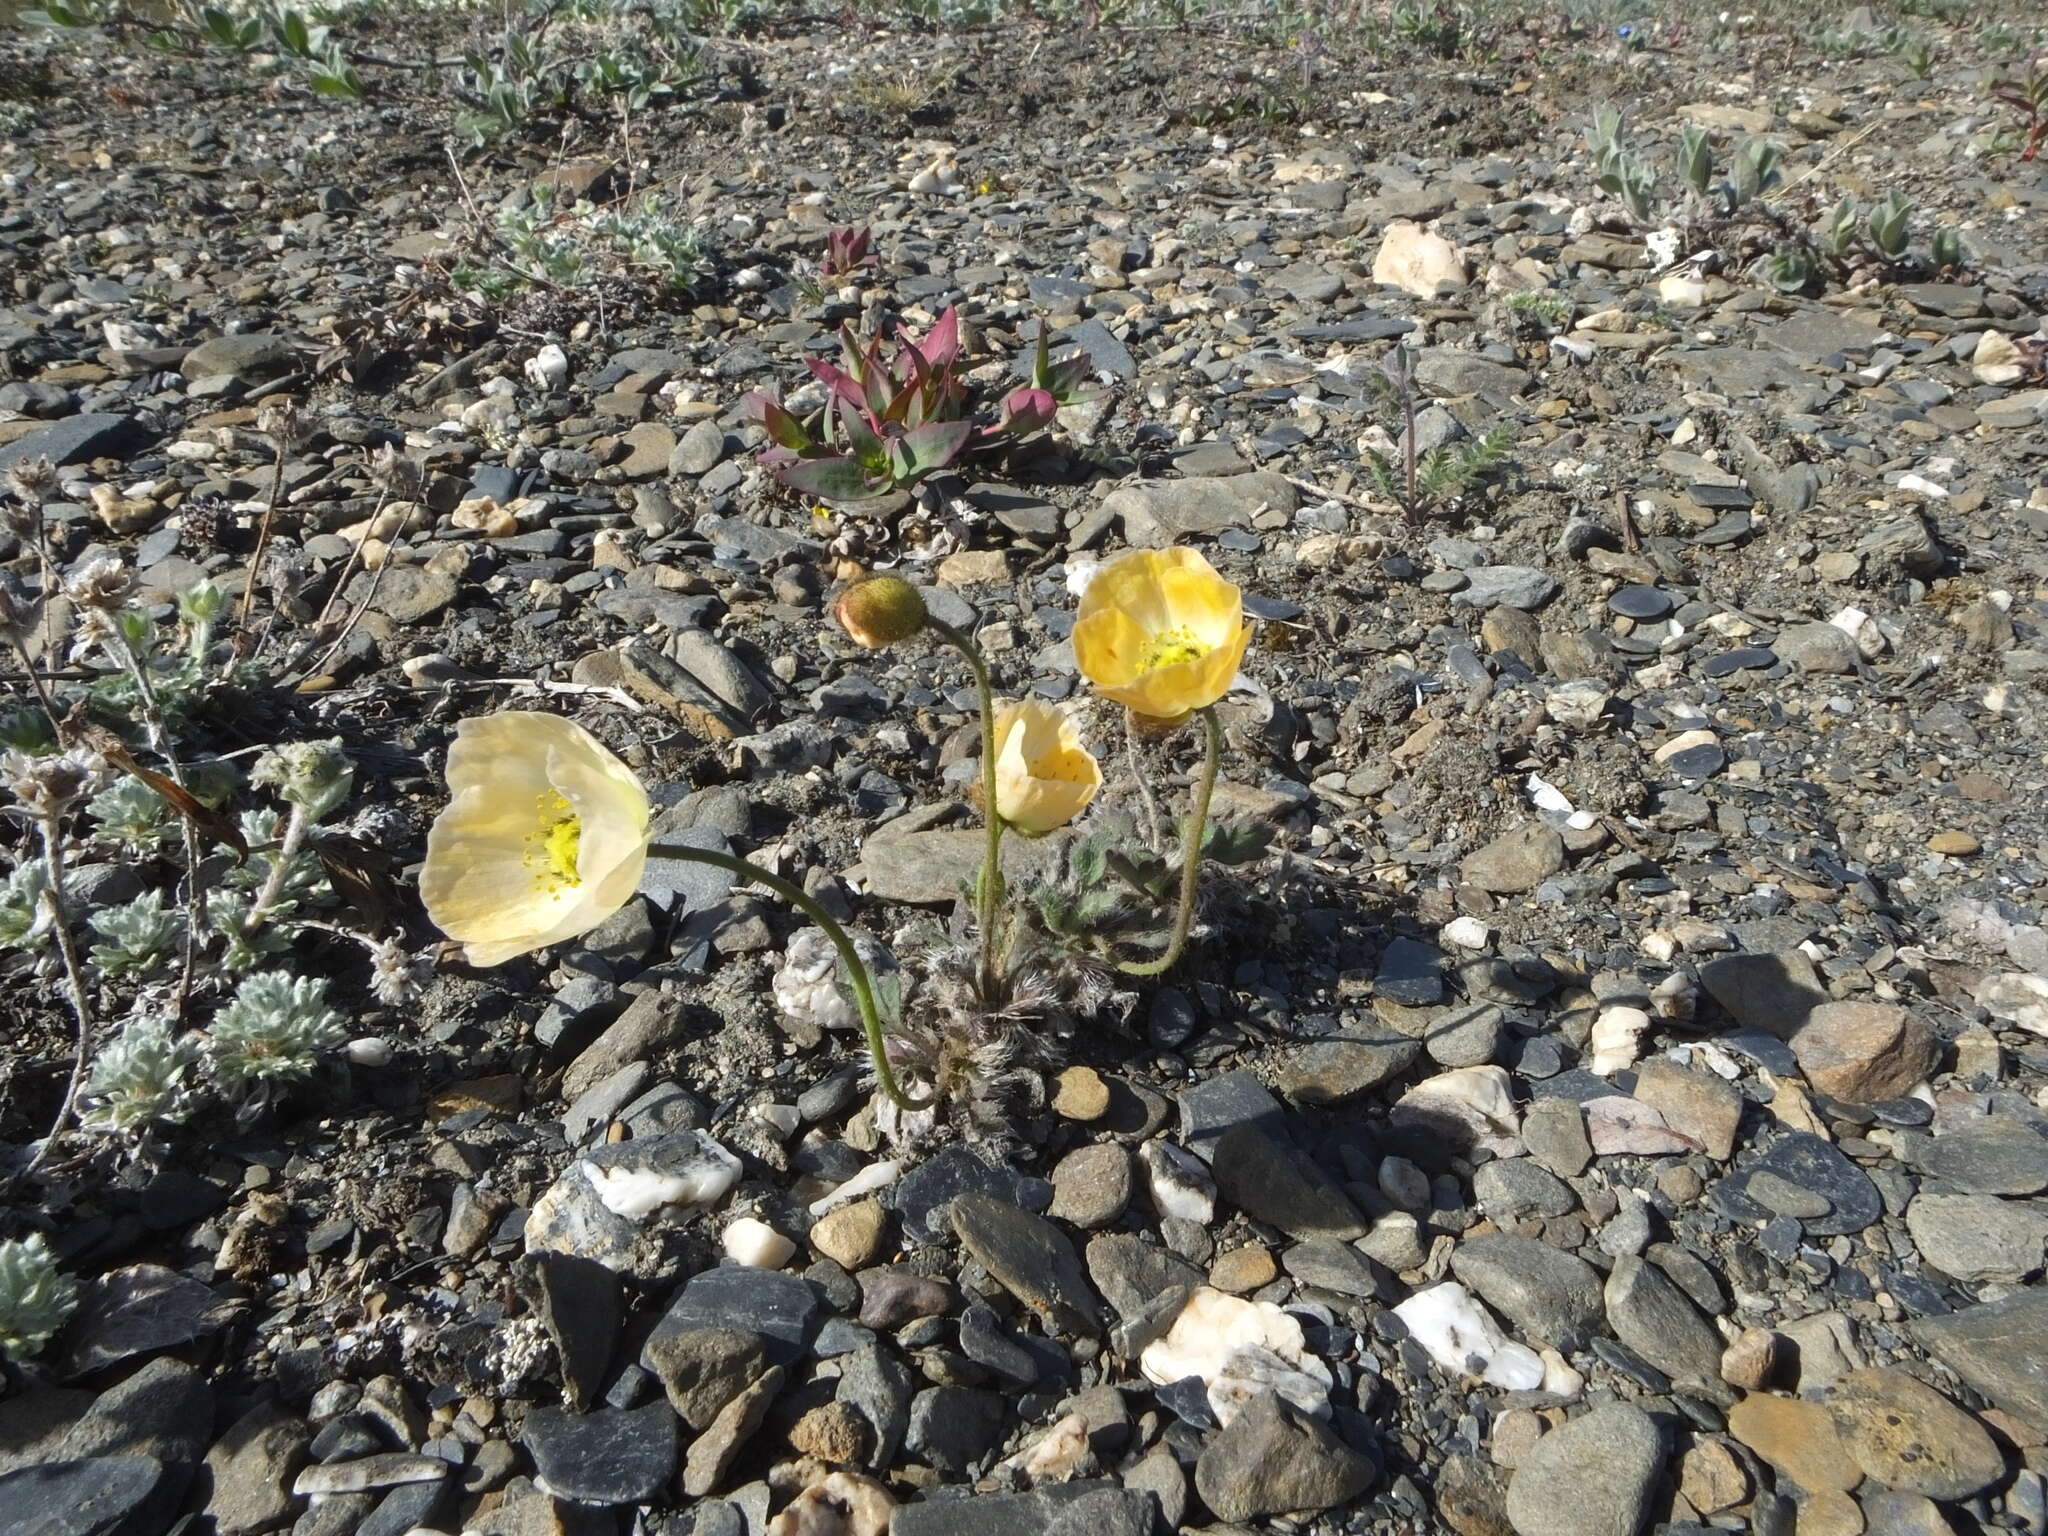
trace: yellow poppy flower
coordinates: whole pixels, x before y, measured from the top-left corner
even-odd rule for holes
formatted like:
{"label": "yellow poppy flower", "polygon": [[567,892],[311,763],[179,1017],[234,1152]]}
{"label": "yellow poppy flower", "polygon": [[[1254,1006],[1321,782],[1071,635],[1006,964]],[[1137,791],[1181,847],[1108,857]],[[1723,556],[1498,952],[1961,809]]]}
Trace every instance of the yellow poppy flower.
{"label": "yellow poppy flower", "polygon": [[995,718],[997,812],[1007,824],[1028,835],[1040,836],[1070,822],[1087,807],[1103,780],[1097,760],[1087,751],[1075,726],[1051,705],[1041,701],[1028,701],[1001,707]]}
{"label": "yellow poppy flower", "polygon": [[1102,694],[1144,716],[1173,720],[1216,702],[1230,688],[1253,630],[1244,618],[1240,589],[1223,579],[1197,551],[1184,548],[1131,551],[1100,564],[1081,597],[1072,637],[1077,666]]}
{"label": "yellow poppy flower", "polygon": [[623,906],[637,890],[646,855],[649,803],[634,773],[583,728],[563,717],[537,712],[508,711],[462,721],[448,755],[447,776],[453,797],[431,828],[420,888],[429,917],[446,935],[462,943],[470,964],[488,967],[587,932]]}

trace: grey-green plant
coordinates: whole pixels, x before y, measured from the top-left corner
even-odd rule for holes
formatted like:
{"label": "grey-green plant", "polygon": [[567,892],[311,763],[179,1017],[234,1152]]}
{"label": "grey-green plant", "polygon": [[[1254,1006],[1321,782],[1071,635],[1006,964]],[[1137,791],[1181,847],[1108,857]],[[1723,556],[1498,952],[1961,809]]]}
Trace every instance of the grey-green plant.
{"label": "grey-green plant", "polygon": [[87,923],[100,939],[90,948],[90,960],[108,977],[146,975],[168,965],[182,937],[183,915],[178,910],[165,908],[163,891],[152,889],[125,903],[109,906],[91,914]]}
{"label": "grey-green plant", "polygon": [[229,1097],[239,1099],[244,1117],[260,1112],[293,1083],[314,1074],[324,1056],[338,1048],[345,1039],[342,1017],[326,1004],[327,979],[274,970],[252,973],[241,980],[231,1001],[215,1017],[206,1032],[206,1048],[214,1074]]}
{"label": "grey-green plant", "polygon": [[40,1233],[21,1239],[0,1240],[0,1357],[19,1363],[36,1356],[62,1328],[77,1305],[76,1283],[62,1273]]}
{"label": "grey-green plant", "polygon": [[1913,201],[1894,188],[1877,204],[1865,212],[1865,229],[1873,249],[1887,261],[1896,262],[1905,258],[1910,245],[1911,233],[1910,225],[1914,207]]}
{"label": "grey-green plant", "polygon": [[165,1015],[146,1011],[131,1019],[116,1037],[99,1049],[86,1079],[81,1123],[86,1129],[141,1142],[162,1128],[183,1120],[195,1102],[198,1077],[204,1057],[196,1032],[179,1032]]}
{"label": "grey-green plant", "polygon": [[1819,265],[1810,249],[1802,245],[1792,245],[1764,257],[1761,267],[1765,279],[1778,291],[1789,295],[1803,293],[1812,287],[1819,274]]}

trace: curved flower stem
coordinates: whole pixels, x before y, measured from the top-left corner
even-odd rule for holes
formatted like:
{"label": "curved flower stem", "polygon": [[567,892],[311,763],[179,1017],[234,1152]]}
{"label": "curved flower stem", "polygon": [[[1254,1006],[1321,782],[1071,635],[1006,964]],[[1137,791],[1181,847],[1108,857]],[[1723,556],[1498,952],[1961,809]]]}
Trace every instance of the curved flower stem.
{"label": "curved flower stem", "polygon": [[982,720],[981,740],[983,807],[987,830],[986,850],[976,889],[980,947],[980,975],[985,996],[993,996],[996,913],[1005,891],[1000,862],[1004,823],[997,807],[997,782],[994,697],[985,660],[975,642],[960,630],[929,616],[925,624],[963,654],[972,670],[978,690]]}
{"label": "curved flower stem", "polygon": [[903,1091],[888,1060],[882,1025],[869,972],[847,932],[813,897],[791,882],[737,857],[683,845],[652,843],[647,850],[649,856],[703,864],[718,868],[744,881],[762,885],[799,909],[831,939],[853,990],[879,1087],[889,1100],[905,1112],[931,1107],[933,1097],[914,1098]]}
{"label": "curved flower stem", "polygon": [[1212,705],[1199,710],[1206,736],[1206,754],[1201,776],[1197,782],[1183,840],[1179,903],[1167,950],[1158,958],[1147,962],[1117,961],[1117,969],[1125,974],[1147,976],[1163,974],[1176,963],[1184,949],[1191,928],[1199,878],[1203,840],[1221,756],[1222,732]]}

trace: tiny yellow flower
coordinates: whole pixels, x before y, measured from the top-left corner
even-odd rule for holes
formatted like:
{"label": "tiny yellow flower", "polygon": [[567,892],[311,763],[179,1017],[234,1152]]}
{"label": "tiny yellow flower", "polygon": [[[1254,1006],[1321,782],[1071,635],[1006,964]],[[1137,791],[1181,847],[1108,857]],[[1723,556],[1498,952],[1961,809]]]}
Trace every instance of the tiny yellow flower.
{"label": "tiny yellow flower", "polygon": [[1026,701],[999,708],[995,719],[997,812],[1007,824],[1030,836],[1040,836],[1072,821],[1089,805],[1102,784],[1102,775],[1097,761],[1086,749],[1074,724],[1053,706],[1042,701]]}
{"label": "tiny yellow flower", "polygon": [[625,904],[637,890],[646,854],[650,804],[634,773],[583,728],[563,717],[537,712],[509,711],[461,721],[446,764],[452,798],[430,830],[420,891],[431,922],[463,945],[470,964],[488,967],[589,931]]}
{"label": "tiny yellow flower", "polygon": [[1223,579],[1198,552],[1185,548],[1131,551],[1100,564],[1082,595],[1072,639],[1078,667],[1103,695],[1142,715],[1171,721],[1216,702],[1230,688],[1253,630],[1244,617],[1240,589]]}

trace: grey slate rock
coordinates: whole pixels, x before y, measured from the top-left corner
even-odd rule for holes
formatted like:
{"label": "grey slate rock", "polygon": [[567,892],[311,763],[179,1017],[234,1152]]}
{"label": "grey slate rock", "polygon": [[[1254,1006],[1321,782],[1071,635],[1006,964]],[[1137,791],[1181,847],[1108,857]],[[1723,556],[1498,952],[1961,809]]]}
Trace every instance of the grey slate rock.
{"label": "grey slate rock", "polygon": [[1811,960],[1800,950],[1787,950],[1771,954],[1736,953],[1717,957],[1699,966],[1699,979],[1718,1004],[1743,1027],[1759,1029],[1787,1041],[1809,1020],[1812,1010],[1829,1000]]}
{"label": "grey slate rock", "polygon": [[656,1329],[656,1335],[716,1328],[746,1331],[762,1337],[770,1363],[785,1364],[800,1358],[817,1332],[821,1302],[815,1289],[799,1275],[729,1264],[702,1272],[688,1281]]}
{"label": "grey slate rock", "polygon": [[924,1244],[945,1242],[950,1231],[946,1213],[957,1196],[972,1192],[984,1193],[1032,1211],[1043,1211],[1050,1203],[1053,1191],[1049,1181],[1021,1174],[1007,1166],[991,1164],[962,1146],[946,1148],[917,1166],[891,1189],[889,1202],[899,1214],[907,1237]]}
{"label": "grey slate rock", "polygon": [[1221,1521],[1240,1522],[1293,1511],[1320,1511],[1349,1501],[1369,1487],[1379,1471],[1373,1460],[1339,1440],[1322,1422],[1281,1401],[1274,1393],[1259,1393],[1207,1442],[1195,1466],[1195,1483],[1201,1498]]}
{"label": "grey slate rock", "polygon": [[610,1505],[647,1503],[659,1498],[675,1475],[678,1445],[677,1418],[665,1399],[633,1410],[604,1408],[583,1416],[547,1406],[529,1412],[522,1435],[543,1484],[556,1496],[589,1504]]}
{"label": "grey slate rock", "polygon": [[2012,1116],[1993,1115],[1950,1134],[1933,1137],[1920,1146],[1916,1162],[1922,1172],[1968,1195],[2025,1196],[2048,1190],[2048,1138]]}
{"label": "grey slate rock", "polygon": [[1226,1132],[1218,1142],[1213,1167],[1221,1195],[1251,1218],[1279,1228],[1297,1239],[1331,1237],[1347,1241],[1363,1236],[1369,1225],[1334,1180],[1309,1159],[1248,1124]]}
{"label": "grey slate rock", "polygon": [[43,456],[59,467],[104,457],[122,457],[149,435],[132,418],[112,413],[87,413],[68,418],[28,434],[0,448],[0,474],[20,463]]}
{"label": "grey slate rock", "polygon": [[1750,1176],[1765,1170],[1795,1186],[1822,1196],[1830,1206],[1829,1214],[1801,1221],[1806,1234],[1817,1238],[1860,1232],[1883,1215],[1883,1199],[1868,1175],[1825,1139],[1806,1133],[1793,1133],[1780,1137],[1768,1149],[1743,1161],[1731,1174],[1712,1185],[1709,1196],[1715,1207],[1731,1219],[1744,1222],[1764,1222],[1773,1214],[1770,1208],[1747,1195]]}
{"label": "grey slate rock", "polygon": [[577,1411],[597,1401],[615,1345],[622,1315],[620,1277],[605,1265],[578,1255],[542,1250],[529,1255],[538,1296],[538,1310],[557,1351],[566,1402]]}
{"label": "grey slate rock", "polygon": [[1973,1389],[1999,1407],[2028,1422],[2037,1431],[2048,1430],[2048,1289],[2032,1288],[1949,1315],[1922,1319],[1912,1327],[1924,1347]]}
{"label": "grey slate rock", "polygon": [[145,1532],[162,1529],[171,1512],[157,1495],[164,1468],[148,1455],[82,1458],[45,1463],[0,1474],[0,1509],[5,1509],[9,1536],[144,1536]]}
{"label": "grey slate rock", "polygon": [[908,1431],[914,1379],[906,1366],[880,1344],[869,1344],[844,1358],[834,1400],[855,1407],[873,1428],[872,1448],[868,1462],[870,1469],[882,1471],[894,1463]]}
{"label": "grey slate rock", "polygon": [[944,1472],[963,1473],[977,1467],[1002,1438],[1006,1409],[1005,1399],[994,1393],[965,1387],[932,1387],[918,1393],[911,1403],[905,1446],[910,1455]]}
{"label": "grey slate rock", "polygon": [[1049,1221],[982,1192],[956,1196],[949,1209],[952,1224],[964,1247],[1003,1287],[1038,1314],[1049,1330],[1070,1334],[1094,1334],[1100,1331],[1100,1303],[1083,1272],[1081,1262],[1065,1234]]}
{"label": "grey slate rock", "polygon": [[1217,1144],[1225,1133],[1237,1126],[1255,1126],[1276,1135],[1284,1135],[1285,1115],[1281,1105],[1250,1070],[1240,1069],[1196,1083],[1177,1097],[1182,1144],[1194,1154],[1212,1162]]}
{"label": "grey slate rock", "polygon": [[1631,1404],[1610,1402],[1544,1435],[1518,1465],[1507,1490],[1506,1512],[1517,1536],[1636,1536],[1645,1525],[1664,1454],[1661,1432],[1647,1414]]}
{"label": "grey slate rock", "polygon": [[1719,1334],[1680,1288],[1654,1264],[1633,1254],[1618,1258],[1603,1290],[1608,1322],[1621,1342],[1656,1368],[1683,1382],[1717,1384],[1722,1345]]}
{"label": "grey slate rock", "polygon": [[1079,1482],[1051,1486],[1026,1494],[953,1494],[899,1507],[892,1519],[889,1536],[1154,1536],[1157,1507],[1152,1495],[1101,1482]]}
{"label": "grey slate rock", "polygon": [[1600,1324],[1605,1313],[1601,1275],[1585,1260],[1545,1242],[1504,1231],[1461,1242],[1453,1252],[1451,1266],[1456,1278],[1512,1323],[1519,1337],[1528,1342],[1568,1350],[1577,1348]]}

